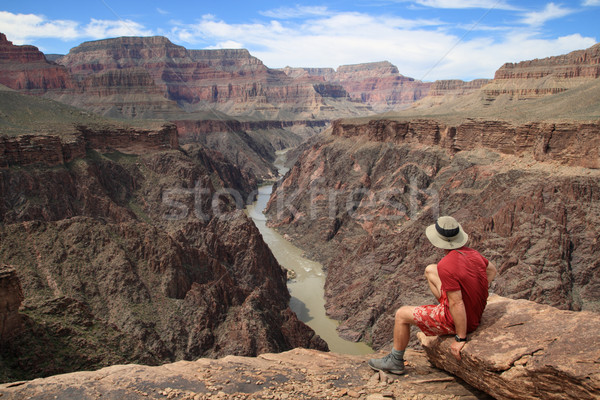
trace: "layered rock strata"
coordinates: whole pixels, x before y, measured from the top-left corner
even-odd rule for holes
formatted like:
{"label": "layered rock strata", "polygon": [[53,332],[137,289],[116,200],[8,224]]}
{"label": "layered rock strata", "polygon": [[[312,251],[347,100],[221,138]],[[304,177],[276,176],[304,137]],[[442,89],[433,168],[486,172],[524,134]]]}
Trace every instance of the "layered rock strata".
{"label": "layered rock strata", "polygon": [[345,123],[339,119],[332,124],[332,135],[340,137],[397,144],[411,144],[434,145],[454,153],[461,151],[485,148],[505,154],[522,155],[528,154],[538,161],[558,162],[565,165],[592,168],[600,168],[600,154],[597,150],[597,143],[600,139],[600,123],[596,122],[585,123],[569,122],[558,123],[546,122],[517,125],[502,121],[470,120],[454,126],[432,120],[423,119],[402,121],[384,120],[372,120],[364,124]]}
{"label": "layered rock strata", "polygon": [[176,125],[166,124],[156,129],[123,128],[114,126],[88,126],[80,125],[75,128],[79,133],[63,137],[55,135],[23,135],[12,137],[0,136],[0,167],[23,166],[38,164],[49,166],[61,165],[86,156],[86,148],[108,151],[122,150],[127,152],[154,151],[158,150],[177,149],[179,145]]}
{"label": "layered rock strata", "polygon": [[326,68],[284,68],[283,71],[290,77],[308,79],[312,77],[320,77],[326,82],[340,84],[353,101],[368,104],[375,111],[382,112],[401,109],[428,95],[431,83],[421,81],[401,75],[396,66],[386,61],[378,62],[340,66],[337,70]]}
{"label": "layered rock strata", "polygon": [[[269,69],[259,60],[249,54],[247,50],[188,50],[181,46],[175,45],[163,37],[139,38],[130,37],[87,42],[71,50],[69,54],[58,60],[83,85],[91,79],[99,79],[109,73],[131,73],[135,71],[147,71],[153,83],[167,98],[176,102],[186,111],[217,110],[233,115],[250,115],[280,119],[303,116],[328,115],[337,108],[336,102],[345,100],[347,94],[339,85],[308,80],[294,80],[280,71]],[[352,114],[363,108],[349,104],[339,109]]]}
{"label": "layered rock strata", "polygon": [[19,279],[14,268],[4,265],[0,266],[0,344],[4,344],[8,340],[20,333],[22,326],[22,317],[19,313],[19,309],[23,300],[23,295]]}
{"label": "layered rock strata", "polygon": [[427,304],[433,302],[423,275],[424,267],[444,256],[425,239],[424,230],[441,214],[454,215],[470,235],[469,245],[479,250],[499,267],[496,292],[504,296],[527,299],[567,309],[599,311],[598,249],[594,238],[600,233],[590,222],[600,217],[596,195],[599,191],[598,153],[587,146],[599,137],[597,124],[536,124],[515,126],[501,122],[469,121],[455,127],[431,120],[405,121],[374,120],[367,122],[336,122],[328,133],[311,143],[275,190],[267,210],[271,223],[314,257],[324,262],[328,273],[325,288],[327,313],[342,322],[338,329],[345,338],[370,341],[377,349],[391,341],[394,311],[402,305]]}
{"label": "layered rock strata", "polygon": [[560,93],[600,77],[600,43],[587,49],[575,51],[565,55],[525,61],[517,63],[506,63],[495,73],[494,80],[488,85],[482,88],[489,102],[502,95],[517,99],[535,98]]}
{"label": "layered rock strata", "polygon": [[17,90],[24,90],[36,93],[43,93],[49,90],[60,89],[71,89],[75,87],[69,73],[64,67],[49,61],[45,59],[45,55],[34,46],[14,46],[7,38],[5,34],[0,33],[0,83],[10,88]]}
{"label": "layered rock strata", "polygon": [[457,361],[450,353],[451,336],[444,338],[419,336],[430,361],[437,367],[448,371],[497,399],[597,399],[600,392],[600,376],[598,365],[600,358],[600,336],[592,334],[600,322],[600,313],[562,311],[546,306],[523,300],[515,301],[493,296],[489,301],[480,326],[470,337],[461,353],[462,361]]}
{"label": "layered rock strata", "polygon": [[432,83],[429,90],[428,95],[433,97],[442,96],[462,96],[473,93],[477,91],[490,82],[488,79],[474,79],[476,80],[466,82],[461,80],[439,80]]}

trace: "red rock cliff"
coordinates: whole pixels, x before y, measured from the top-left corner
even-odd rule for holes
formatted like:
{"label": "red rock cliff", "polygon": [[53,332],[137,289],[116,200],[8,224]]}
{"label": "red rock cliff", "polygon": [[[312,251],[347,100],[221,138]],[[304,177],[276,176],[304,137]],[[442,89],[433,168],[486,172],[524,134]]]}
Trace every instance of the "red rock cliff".
{"label": "red rock cliff", "polygon": [[69,73],[64,67],[47,61],[43,53],[33,46],[15,46],[8,40],[4,34],[0,33],[0,83],[15,90],[23,90],[40,94],[49,90],[66,89],[72,88],[75,86],[70,77]]}
{"label": "red rock cliff", "polygon": [[588,49],[575,51],[564,55],[558,56],[519,62],[520,63],[505,63],[495,74],[494,80],[517,79],[536,79],[551,75],[561,78],[590,78],[595,79],[600,77],[600,44],[596,44]]}
{"label": "red rock cliff", "polygon": [[84,43],[59,60],[79,81],[86,81],[91,77],[108,71],[142,69],[148,72],[156,85],[168,99],[184,104],[187,110],[200,110],[211,104],[221,111],[231,114],[248,114],[254,112],[277,119],[283,111],[308,115],[334,111],[326,104],[329,100],[347,96],[342,88],[334,84],[315,85],[311,80],[294,80],[282,72],[267,68],[261,61],[252,56],[245,50],[188,50],[172,43],[164,37],[146,38],[117,38]]}
{"label": "red rock cliff", "polygon": [[501,121],[485,121],[471,120],[455,126],[451,126],[431,120],[394,121],[388,120],[372,120],[365,124],[344,123],[343,121],[335,121],[332,126],[332,134],[335,136],[398,144],[409,143],[431,145],[436,145],[453,152],[486,148],[506,154],[531,154],[537,161],[553,161],[568,165],[592,168],[600,168],[600,154],[596,145],[600,145],[600,123],[532,123],[516,126],[510,123]]}
{"label": "red rock cliff", "polygon": [[353,101],[364,103],[369,105],[376,111],[380,112],[401,109],[414,102],[426,96],[429,92],[430,83],[423,82],[401,75],[396,66],[386,61],[380,62],[340,66],[336,71],[325,68],[285,68],[284,71],[290,76],[307,78],[309,76],[321,77],[326,82],[340,84]]}
{"label": "red rock cliff", "polygon": [[0,136],[0,167],[19,166],[38,164],[50,166],[63,164],[86,155],[86,147],[105,151],[109,149],[135,153],[171,149],[177,149],[179,145],[176,125],[168,124],[157,130],[147,130],[106,126],[97,126],[93,127],[81,126],[76,127],[79,133],[69,137],[62,137],[50,135],[24,135],[13,137]]}

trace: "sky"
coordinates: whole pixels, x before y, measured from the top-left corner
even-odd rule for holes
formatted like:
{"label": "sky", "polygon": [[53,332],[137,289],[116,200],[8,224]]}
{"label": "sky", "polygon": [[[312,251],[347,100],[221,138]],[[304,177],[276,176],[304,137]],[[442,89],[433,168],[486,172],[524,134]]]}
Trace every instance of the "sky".
{"label": "sky", "polygon": [[548,1],[482,0],[301,0],[294,2],[263,0],[226,1],[212,0],[181,1],[177,0],[66,0],[4,0],[0,6],[0,30],[13,44],[33,44],[45,53],[66,54],[72,48],[86,41],[122,36],[166,36],[174,43],[192,49],[244,48],[270,68],[295,67],[327,67],[387,60],[397,66],[401,74],[420,80],[494,78],[494,72],[506,62],[515,62],[558,55],[592,46],[599,40],[600,0]]}

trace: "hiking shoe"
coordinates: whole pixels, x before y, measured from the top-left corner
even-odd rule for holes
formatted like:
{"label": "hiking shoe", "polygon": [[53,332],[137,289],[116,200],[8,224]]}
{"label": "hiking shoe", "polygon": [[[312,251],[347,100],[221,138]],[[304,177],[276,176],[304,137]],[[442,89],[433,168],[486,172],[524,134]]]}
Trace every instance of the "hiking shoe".
{"label": "hiking shoe", "polygon": [[390,353],[382,358],[369,360],[368,364],[373,370],[379,371],[388,372],[393,374],[400,375],[404,374],[404,361],[397,361],[395,357]]}

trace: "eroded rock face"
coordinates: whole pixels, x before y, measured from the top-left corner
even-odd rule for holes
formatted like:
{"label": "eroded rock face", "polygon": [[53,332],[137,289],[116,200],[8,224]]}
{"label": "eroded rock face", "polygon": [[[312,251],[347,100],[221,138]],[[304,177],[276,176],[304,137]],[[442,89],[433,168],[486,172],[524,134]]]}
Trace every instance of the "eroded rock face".
{"label": "eroded rock face", "polygon": [[329,68],[284,68],[283,71],[289,76],[296,78],[320,77],[326,82],[339,84],[353,101],[367,104],[374,110],[378,112],[401,109],[428,95],[432,83],[417,80],[400,74],[397,67],[387,61],[341,66],[336,70]]}
{"label": "eroded rock face", "polygon": [[39,51],[37,47],[33,46],[14,46],[12,42],[8,41],[6,35],[0,33],[0,83],[10,88],[17,90],[24,90],[35,93],[41,94],[49,90],[64,89],[71,89],[75,87],[67,70],[63,67],[52,62],[47,61],[43,53]]}
{"label": "eroded rock face", "polygon": [[450,353],[451,337],[441,338],[418,335],[431,362],[439,368],[446,370],[498,399],[597,399],[600,392],[600,376],[598,366],[600,355],[600,338],[596,333],[600,320],[599,313],[565,311],[523,300],[515,301],[492,295],[485,311],[479,328],[472,334],[461,352],[462,360],[458,362]]}
{"label": "eroded rock face", "polygon": [[228,354],[249,355],[287,350],[298,346],[325,350],[328,346],[290,310],[285,271],[278,264],[254,225],[239,208],[243,207],[229,191],[216,195],[223,188],[246,195],[255,187],[244,179],[240,170],[210,150],[201,148],[170,149],[173,126],[167,126],[162,133],[128,131],[102,132],[82,130],[81,134],[88,142],[86,157],[56,163],[16,164],[0,169],[0,259],[14,265],[22,284],[26,314],[23,333],[1,347],[0,380],[9,381],[128,362],[157,364],[176,360],[223,356]]}
{"label": "eroded rock face", "polygon": [[[598,155],[586,154],[585,141],[573,139],[589,132],[577,124],[570,125],[571,140],[558,141],[543,154],[533,144],[542,137],[532,134],[531,126],[516,127],[500,122],[477,121],[453,128],[425,120],[407,122],[376,120],[367,123],[335,123],[331,132],[309,145],[275,191],[268,208],[271,224],[288,235],[312,256],[325,262],[328,273],[325,289],[327,314],[341,321],[339,332],[350,340],[370,340],[377,349],[391,341],[394,311],[402,305],[430,304],[434,302],[423,276],[425,265],[439,261],[444,254],[430,245],[423,232],[440,214],[456,216],[470,236],[469,246],[479,250],[499,267],[496,292],[507,297],[528,299],[565,309],[599,311],[598,247],[595,239],[600,233],[590,222],[600,218],[600,210],[597,206],[598,170],[585,167],[597,165]],[[571,150],[580,146],[582,152]]]}
{"label": "eroded rock face", "polygon": [[[249,54],[247,50],[188,50],[172,43],[165,37],[140,38],[125,37],[84,43],[74,49],[57,61],[66,67],[74,77],[86,87],[106,87],[106,85],[95,85],[88,83],[92,78],[98,80],[110,72],[114,75],[127,73],[131,75],[135,71],[147,71],[156,88],[162,91],[163,95],[181,105],[186,111],[195,111],[207,108],[214,109],[233,115],[251,115],[281,119],[293,117],[324,115],[337,109],[328,103],[346,99],[347,93],[338,85],[310,80],[296,80],[279,71],[267,68],[262,62]],[[347,104],[344,109],[352,114],[363,108],[352,104]]]}
{"label": "eroded rock face", "polygon": [[178,129],[180,142],[184,144],[200,144],[222,154],[225,159],[240,168],[249,183],[261,180],[274,179],[278,174],[272,164],[275,158],[275,151],[298,146],[304,138],[322,130],[328,122],[324,121],[253,121],[221,120],[208,119],[195,121],[187,120],[175,120]]}
{"label": "eroded rock face", "polygon": [[19,308],[23,300],[23,295],[19,279],[14,268],[4,265],[0,266],[0,343],[3,343],[19,333],[22,327],[22,317],[19,313]]}
{"label": "eroded rock face", "polygon": [[594,79],[600,78],[600,43],[587,49],[575,51],[565,55],[525,61],[517,63],[506,63],[500,69],[496,71],[494,79],[489,85],[485,86],[483,90],[489,101],[493,101],[497,97],[503,95],[518,99],[535,98],[560,93]]}

